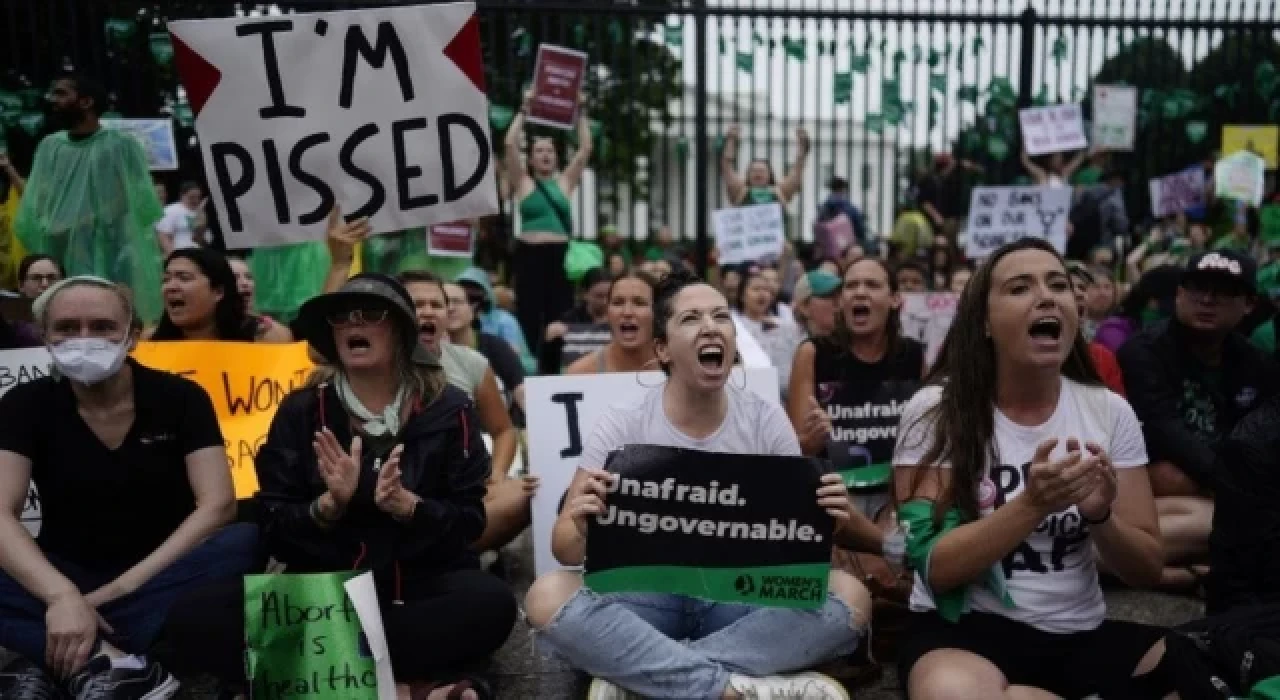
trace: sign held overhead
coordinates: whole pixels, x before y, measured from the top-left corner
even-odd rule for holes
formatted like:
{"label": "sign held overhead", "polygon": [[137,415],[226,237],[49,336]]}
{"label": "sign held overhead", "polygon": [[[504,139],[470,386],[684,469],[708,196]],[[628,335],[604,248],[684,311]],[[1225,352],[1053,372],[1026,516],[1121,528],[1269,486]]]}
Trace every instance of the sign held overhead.
{"label": "sign held overhead", "polygon": [[170,22],[177,63],[194,111],[203,159],[210,175],[210,188],[227,244],[239,249],[323,239],[327,214],[336,203],[347,218],[368,217],[376,234],[487,215],[498,211],[496,189],[490,185],[493,167],[477,20],[473,2],[264,17]]}

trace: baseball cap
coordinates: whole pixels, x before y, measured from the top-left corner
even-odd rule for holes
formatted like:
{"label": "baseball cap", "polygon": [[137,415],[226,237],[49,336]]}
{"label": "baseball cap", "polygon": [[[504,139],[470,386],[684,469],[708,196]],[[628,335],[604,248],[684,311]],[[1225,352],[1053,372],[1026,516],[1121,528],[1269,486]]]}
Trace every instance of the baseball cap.
{"label": "baseball cap", "polygon": [[816,269],[809,272],[805,276],[811,290],[812,296],[822,298],[833,296],[839,292],[842,282],[840,278],[822,269]]}
{"label": "baseball cap", "polygon": [[1197,254],[1192,256],[1182,274],[1180,285],[1184,287],[1189,280],[1215,280],[1251,293],[1254,289],[1257,272],[1257,265],[1250,255],[1229,249],[1222,249]]}

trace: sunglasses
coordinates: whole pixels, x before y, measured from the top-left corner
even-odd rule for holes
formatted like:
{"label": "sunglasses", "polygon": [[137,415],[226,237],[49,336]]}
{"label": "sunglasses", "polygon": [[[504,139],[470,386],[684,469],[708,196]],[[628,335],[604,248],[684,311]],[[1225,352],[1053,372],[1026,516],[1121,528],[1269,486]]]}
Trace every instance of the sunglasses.
{"label": "sunglasses", "polygon": [[327,316],[328,323],[332,326],[348,326],[371,325],[383,322],[389,317],[389,310],[385,309],[375,310],[365,309],[336,310]]}

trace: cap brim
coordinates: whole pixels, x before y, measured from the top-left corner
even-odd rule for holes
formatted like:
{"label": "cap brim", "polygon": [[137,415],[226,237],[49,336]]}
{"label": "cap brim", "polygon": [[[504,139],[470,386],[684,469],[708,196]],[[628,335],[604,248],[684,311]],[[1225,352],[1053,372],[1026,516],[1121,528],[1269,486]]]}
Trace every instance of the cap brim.
{"label": "cap brim", "polygon": [[389,309],[395,322],[401,326],[406,338],[406,346],[412,341],[412,347],[407,347],[413,364],[440,367],[439,358],[418,342],[416,318],[406,317],[403,309],[385,296],[369,292],[338,291],[315,297],[304,303],[293,326],[300,336],[328,362],[335,365],[339,360],[334,337],[333,328],[327,319],[333,311],[356,302],[371,302]]}

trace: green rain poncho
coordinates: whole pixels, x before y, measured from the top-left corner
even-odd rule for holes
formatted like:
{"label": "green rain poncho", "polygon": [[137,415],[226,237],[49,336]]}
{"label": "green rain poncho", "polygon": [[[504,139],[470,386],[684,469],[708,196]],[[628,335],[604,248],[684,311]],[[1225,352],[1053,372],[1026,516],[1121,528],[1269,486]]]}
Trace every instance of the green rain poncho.
{"label": "green rain poncho", "polygon": [[330,262],[330,256],[325,243],[316,241],[281,246],[255,249],[247,259],[255,281],[255,310],[284,323],[291,322],[304,302],[322,292]]}
{"label": "green rain poncho", "polygon": [[459,274],[471,266],[471,257],[457,257],[435,256],[429,254],[425,228],[415,228],[371,237],[361,245],[362,271],[394,275],[407,270],[420,270],[429,271],[447,281],[454,281]]}
{"label": "green rain poncho", "polygon": [[133,291],[137,313],[147,324],[158,320],[162,312],[160,293],[162,258],[153,226],[162,218],[163,208],[156,196],[143,149],[130,134],[102,127],[90,137],[73,141],[64,130],[45,137],[37,149],[32,169],[13,227],[28,253],[48,253],[60,262],[68,275],[97,275],[127,286]]}

